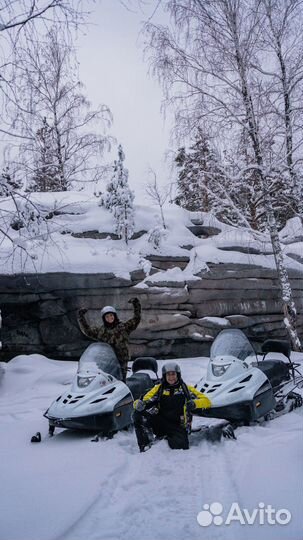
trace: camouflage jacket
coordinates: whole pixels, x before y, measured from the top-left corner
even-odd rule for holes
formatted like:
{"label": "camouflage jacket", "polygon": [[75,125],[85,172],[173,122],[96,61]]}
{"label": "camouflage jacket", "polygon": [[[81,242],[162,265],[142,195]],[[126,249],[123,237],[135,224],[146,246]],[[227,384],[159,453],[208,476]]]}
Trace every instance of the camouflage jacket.
{"label": "camouflage jacket", "polygon": [[87,322],[84,315],[80,313],[78,320],[81,331],[88,337],[93,340],[105,342],[112,346],[121,365],[125,365],[129,359],[129,351],[128,347],[129,339],[129,334],[136,329],[140,322],[141,318],[141,305],[139,301],[138,303],[134,305],[134,317],[125,322],[118,321],[116,325],[111,328],[108,328],[104,326],[98,327],[90,327]]}

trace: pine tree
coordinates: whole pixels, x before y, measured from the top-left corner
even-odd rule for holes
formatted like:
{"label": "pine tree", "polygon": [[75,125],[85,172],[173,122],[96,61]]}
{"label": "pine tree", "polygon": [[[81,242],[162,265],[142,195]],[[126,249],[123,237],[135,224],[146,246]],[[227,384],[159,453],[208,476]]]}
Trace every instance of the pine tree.
{"label": "pine tree", "polygon": [[213,176],[217,174],[214,168],[214,156],[211,151],[208,139],[199,128],[195,138],[194,142],[187,153],[184,147],[180,148],[177,156],[175,160],[179,169],[178,180],[178,193],[176,202],[190,211],[209,211],[210,207],[209,192],[210,184],[213,184]]}
{"label": "pine tree", "polygon": [[199,128],[194,141],[187,152],[184,147],[180,148],[175,161],[179,170],[177,184],[178,182],[178,192],[175,202],[181,206],[191,211],[198,211],[211,212],[223,221],[232,224],[238,223],[247,226],[248,224],[237,208],[232,197],[232,184],[216,152],[211,146],[209,137]]}
{"label": "pine tree", "polygon": [[134,231],[134,209],[133,205],[134,197],[134,192],[129,188],[128,181],[128,171],[123,164],[125,157],[121,144],[118,148],[118,160],[114,162],[114,167],[113,176],[107,186],[107,192],[101,199],[101,203],[114,214],[115,222],[115,233],[127,243],[132,236]]}
{"label": "pine tree", "polygon": [[42,127],[38,130],[37,130],[35,142],[35,151],[36,157],[35,164],[35,168],[31,184],[28,189],[30,191],[61,191],[62,189],[59,171],[56,165],[56,153],[54,137],[54,130],[47,121],[46,117],[44,117]]}

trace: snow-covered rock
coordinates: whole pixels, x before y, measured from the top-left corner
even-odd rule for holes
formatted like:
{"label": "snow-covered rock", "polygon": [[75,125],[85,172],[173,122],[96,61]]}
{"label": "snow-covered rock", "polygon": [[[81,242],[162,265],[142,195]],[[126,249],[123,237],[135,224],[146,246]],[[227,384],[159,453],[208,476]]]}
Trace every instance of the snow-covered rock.
{"label": "snow-covered rock", "polygon": [[[209,343],[221,329],[229,324],[243,328],[252,339],[259,341],[269,337],[285,337],[280,290],[270,242],[266,234],[225,225],[207,213],[189,212],[177,206],[169,205],[164,210],[167,227],[159,245],[153,249],[148,240],[148,232],[159,225],[159,213],[155,207],[135,206],[135,222],[134,235],[127,245],[115,237],[113,214],[98,205],[97,197],[81,192],[34,193],[30,196],[36,207],[48,217],[48,229],[51,235],[40,239],[33,247],[28,237],[23,237],[22,230],[11,230],[13,244],[3,240],[0,261],[0,288],[3,322],[2,334],[3,348],[0,357],[7,359],[15,354],[33,350],[59,357],[77,358],[87,342],[79,330],[76,315],[80,307],[88,308],[88,319],[91,324],[101,325],[100,308],[108,304],[116,306],[122,320],[131,317],[132,312],[127,301],[132,295],[141,298],[143,310],[143,322],[131,336],[131,354],[150,354],[176,356],[208,354]],[[285,259],[298,312],[298,330],[303,333],[303,273],[301,224],[294,217],[280,233],[281,242],[285,242]],[[11,201],[7,198],[1,205],[6,205],[4,215],[9,215]],[[30,257],[17,247],[30,247]]]}

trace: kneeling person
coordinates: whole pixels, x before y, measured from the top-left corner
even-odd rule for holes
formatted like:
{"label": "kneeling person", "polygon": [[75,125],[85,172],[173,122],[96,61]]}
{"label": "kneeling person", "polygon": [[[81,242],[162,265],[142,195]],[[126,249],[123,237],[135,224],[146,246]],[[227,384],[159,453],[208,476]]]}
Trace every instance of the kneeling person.
{"label": "kneeling person", "polygon": [[153,438],[153,434],[159,437],[166,436],[170,448],[175,449],[189,449],[188,431],[190,433],[191,419],[191,414],[194,409],[199,408],[209,408],[211,405],[210,399],[193,387],[185,384],[181,377],[181,373],[180,366],[175,362],[167,362],[162,369],[162,381],[145,394],[142,400],[138,400],[134,402],[134,422],[137,439],[140,451],[142,452],[151,445]]}

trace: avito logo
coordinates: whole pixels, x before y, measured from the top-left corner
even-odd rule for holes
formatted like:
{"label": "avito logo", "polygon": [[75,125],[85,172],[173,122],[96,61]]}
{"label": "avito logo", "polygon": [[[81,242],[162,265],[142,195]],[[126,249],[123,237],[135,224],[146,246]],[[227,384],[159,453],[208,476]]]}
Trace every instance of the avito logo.
{"label": "avito logo", "polygon": [[222,515],[224,509],[222,504],[218,502],[213,502],[212,504],[203,504],[203,509],[197,516],[197,520],[200,526],[205,527],[209,526],[213,524],[219,526],[223,524],[228,525],[232,524],[234,522],[240,523],[242,525],[252,525],[256,523],[260,525],[266,524],[273,525],[287,525],[291,520],[291,512],[287,509],[279,509],[277,510],[270,505],[266,505],[262,502],[259,503],[257,508],[250,510],[246,508],[241,508],[237,502],[232,503],[224,520]]}

